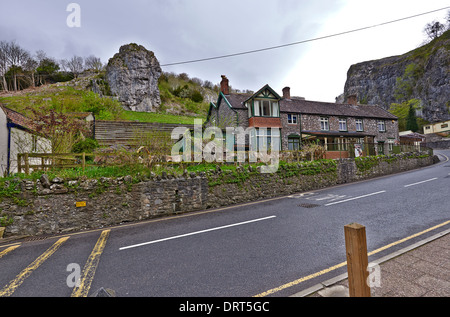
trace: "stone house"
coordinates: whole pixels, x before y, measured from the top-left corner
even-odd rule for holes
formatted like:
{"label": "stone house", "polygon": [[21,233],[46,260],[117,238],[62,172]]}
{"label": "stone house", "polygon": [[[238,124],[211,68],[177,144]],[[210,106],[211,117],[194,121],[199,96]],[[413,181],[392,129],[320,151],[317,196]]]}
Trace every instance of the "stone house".
{"label": "stone house", "polygon": [[[51,141],[43,137],[34,130],[32,120],[17,112],[1,105],[0,106],[0,177],[8,175],[17,172],[17,153],[51,153]],[[30,164],[37,164],[40,162],[34,162],[30,157]]]}
{"label": "stone house", "polygon": [[[351,145],[359,144],[366,153],[377,154],[386,153],[395,145],[399,143],[398,118],[377,105],[361,105],[356,102],[356,96],[350,96],[346,103],[341,104],[306,100],[300,97],[291,97],[289,87],[284,88],[280,97],[268,84],[253,94],[231,93],[227,77],[222,75],[221,89],[216,103],[211,103],[204,127],[216,126],[222,129],[233,127],[253,128],[248,138],[248,142],[255,140],[259,147],[261,137],[268,140],[265,144],[274,138],[279,138],[280,150],[295,150],[300,148],[301,144],[314,141],[323,145],[328,150],[327,157],[341,157],[348,154]],[[279,128],[279,132],[271,136],[268,128]]]}

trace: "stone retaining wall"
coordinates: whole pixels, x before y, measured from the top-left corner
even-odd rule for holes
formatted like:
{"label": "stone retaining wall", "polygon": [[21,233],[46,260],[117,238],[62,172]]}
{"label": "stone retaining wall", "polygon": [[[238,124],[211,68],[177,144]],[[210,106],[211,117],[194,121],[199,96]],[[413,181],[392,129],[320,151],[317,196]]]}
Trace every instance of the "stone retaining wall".
{"label": "stone retaining wall", "polygon": [[427,141],[426,146],[431,148],[434,149],[450,149],[450,140],[442,140],[438,141],[428,142]]}
{"label": "stone retaining wall", "polygon": [[[5,182],[11,193],[0,198],[0,227],[6,226],[5,236],[20,235],[37,235],[69,232],[78,230],[100,228],[123,223],[143,220],[185,212],[225,206],[267,198],[287,195],[399,172],[430,165],[440,160],[436,157],[422,153],[416,154],[409,153],[361,160],[349,159],[281,165],[276,173],[268,174],[260,173],[259,168],[250,167],[246,169],[238,167],[236,171],[223,171],[219,168],[208,172],[194,173],[187,173],[177,176],[164,174],[157,176],[153,174],[140,180],[133,180],[131,176],[116,178],[107,178],[80,180],[65,180],[57,178],[50,180],[44,175],[37,181],[19,179]],[[12,187],[15,192],[11,194]]]}

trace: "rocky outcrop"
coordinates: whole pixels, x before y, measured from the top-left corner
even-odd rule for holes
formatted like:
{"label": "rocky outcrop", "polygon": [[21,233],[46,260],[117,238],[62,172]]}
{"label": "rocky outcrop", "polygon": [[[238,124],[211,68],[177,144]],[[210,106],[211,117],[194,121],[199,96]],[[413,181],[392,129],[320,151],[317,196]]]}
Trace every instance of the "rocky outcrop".
{"label": "rocky outcrop", "polygon": [[450,68],[450,31],[447,31],[440,37],[425,45],[403,55],[384,58],[352,65],[348,71],[344,91],[344,97],[357,94],[359,103],[376,104],[388,110],[391,103],[400,102],[396,97],[397,79],[405,76],[405,72],[408,66],[410,70],[408,99],[416,98],[421,100],[422,106],[422,117],[426,120],[431,122],[442,121],[450,119],[450,80],[449,76]]}
{"label": "rocky outcrop", "polygon": [[148,112],[155,112],[161,104],[158,81],[162,71],[159,63],[153,52],[149,51],[143,46],[132,43],[127,45],[121,46],[118,52],[110,59],[106,68],[106,77],[111,93],[118,98],[124,108],[135,111]]}

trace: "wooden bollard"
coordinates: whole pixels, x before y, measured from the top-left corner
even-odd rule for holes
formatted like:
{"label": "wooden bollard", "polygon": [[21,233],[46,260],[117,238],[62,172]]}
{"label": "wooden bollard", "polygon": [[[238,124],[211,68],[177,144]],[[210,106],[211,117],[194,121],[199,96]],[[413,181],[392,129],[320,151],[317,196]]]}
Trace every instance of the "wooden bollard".
{"label": "wooden bollard", "polygon": [[357,223],[352,223],[345,226],[344,227],[346,249],[347,265],[348,275],[349,293],[350,297],[371,297],[370,288],[368,284],[368,279],[369,273],[367,269],[368,267],[368,258],[366,236],[365,227]]}

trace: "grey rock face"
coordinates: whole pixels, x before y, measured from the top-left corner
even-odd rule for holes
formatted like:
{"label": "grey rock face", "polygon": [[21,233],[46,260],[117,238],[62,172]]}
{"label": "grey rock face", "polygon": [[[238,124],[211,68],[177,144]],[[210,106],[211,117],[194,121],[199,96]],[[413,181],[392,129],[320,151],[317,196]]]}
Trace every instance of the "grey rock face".
{"label": "grey rock face", "polygon": [[106,77],[112,94],[117,97],[124,107],[130,110],[144,112],[155,112],[161,103],[158,85],[158,80],[162,71],[159,63],[153,52],[149,51],[143,46],[132,43],[121,47],[118,52],[109,60],[106,70]]}
{"label": "grey rock face", "polygon": [[345,97],[356,93],[360,102],[379,105],[387,110],[391,104],[400,102],[395,98],[396,78],[403,76],[407,67],[412,63],[417,66],[417,76],[413,81],[411,98],[420,99],[422,104],[422,117],[430,122],[442,121],[450,119],[450,56],[449,47],[450,43],[449,30],[438,39],[426,45],[405,54],[356,64],[351,66],[348,72],[344,90]]}

